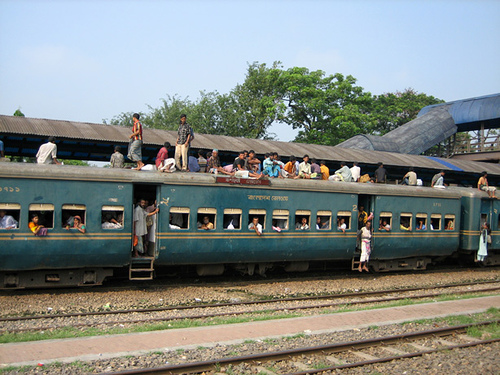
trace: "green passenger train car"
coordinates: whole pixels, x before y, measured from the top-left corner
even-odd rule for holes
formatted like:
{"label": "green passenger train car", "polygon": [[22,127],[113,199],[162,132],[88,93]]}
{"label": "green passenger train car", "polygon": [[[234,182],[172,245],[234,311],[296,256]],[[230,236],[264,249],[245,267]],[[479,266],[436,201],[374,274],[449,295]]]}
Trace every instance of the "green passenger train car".
{"label": "green passenger train car", "polygon": [[[200,275],[219,274],[229,267],[246,274],[263,273],[271,267],[281,266],[290,271],[305,271],[313,261],[352,262],[353,269],[360,255],[357,251],[358,209],[362,204],[367,212],[373,212],[374,234],[370,265],[375,272],[403,269],[424,269],[428,264],[460,252],[470,257],[477,249],[480,221],[487,221],[498,229],[498,204],[484,193],[464,188],[439,189],[376,184],[338,183],[315,180],[258,180],[223,177],[200,173],[164,173],[100,168],[4,163],[0,171],[0,208],[19,222],[16,229],[0,230],[0,287],[7,288],[99,284],[117,269],[128,267],[130,279],[151,279],[157,266],[195,266]],[[153,231],[149,241],[149,257],[132,258],[134,205],[141,198],[157,202],[160,212],[155,216]],[[40,222],[49,230],[46,237],[35,236],[28,226],[33,214],[38,215]],[[85,234],[66,227],[75,216],[80,216],[86,228]],[[493,240],[490,264],[495,264],[500,240],[497,229],[493,233]],[[255,217],[262,226],[262,236],[247,227]],[[215,226],[210,230],[199,229],[205,217]],[[345,226],[343,230],[338,226],[341,219]],[[378,230],[384,221],[387,229]]]}

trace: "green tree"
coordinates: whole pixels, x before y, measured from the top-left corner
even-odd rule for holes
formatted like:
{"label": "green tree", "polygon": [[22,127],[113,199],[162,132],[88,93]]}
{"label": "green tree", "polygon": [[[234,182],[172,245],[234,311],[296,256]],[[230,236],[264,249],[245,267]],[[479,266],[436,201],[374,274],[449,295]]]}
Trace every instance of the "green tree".
{"label": "green tree", "polygon": [[374,106],[372,114],[376,121],[374,132],[379,135],[383,135],[412,120],[416,118],[418,113],[423,107],[444,102],[443,100],[418,92],[411,88],[407,88],[403,92],[387,93],[380,95],[374,97]]}
{"label": "green tree", "polygon": [[19,108],[14,112],[13,116],[25,117],[24,113],[21,112],[20,108]]}

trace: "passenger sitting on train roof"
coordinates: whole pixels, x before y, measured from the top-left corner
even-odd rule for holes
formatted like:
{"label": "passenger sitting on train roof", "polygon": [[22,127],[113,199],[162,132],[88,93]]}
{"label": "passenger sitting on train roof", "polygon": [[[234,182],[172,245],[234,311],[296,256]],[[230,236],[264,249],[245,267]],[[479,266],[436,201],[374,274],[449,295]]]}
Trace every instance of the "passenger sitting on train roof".
{"label": "passenger sitting on train roof", "polygon": [[426,230],[426,225],[425,225],[423,220],[419,220],[418,225],[416,228],[416,230]]}
{"label": "passenger sitting on train roof", "polygon": [[279,166],[274,159],[274,153],[266,153],[266,157],[264,161],[263,162],[263,167],[262,167],[264,175],[266,175],[272,178],[278,177],[280,169]]}
{"label": "passenger sitting on train roof", "polygon": [[262,234],[262,226],[259,222],[259,221],[258,217],[254,217],[252,220],[252,222],[248,225],[248,229],[250,230],[254,230],[255,231],[257,235],[261,236]]}
{"label": "passenger sitting on train roof", "polygon": [[61,164],[57,159],[57,146],[55,142],[57,140],[52,136],[48,138],[48,142],[40,146],[40,147],[36,155],[38,165],[39,164],[56,164],[60,165]]}
{"label": "passenger sitting on train roof", "polygon": [[200,171],[202,172],[206,172],[207,159],[204,157],[200,149],[198,152],[198,164],[200,167]]}
{"label": "passenger sitting on train roof", "polygon": [[346,230],[347,228],[347,224],[346,226],[345,220],[344,218],[340,218],[338,221],[338,230],[343,232],[344,234]]}
{"label": "passenger sitting on train roof", "polygon": [[261,171],[261,163],[259,159],[255,157],[255,152],[254,150],[250,150],[248,154],[247,162],[249,170],[256,173],[260,173]]}
{"label": "passenger sitting on train roof", "polygon": [[0,229],[16,229],[18,225],[18,223],[11,215],[7,215],[5,210],[0,210]]}
{"label": "passenger sitting on train roof", "polygon": [[303,162],[299,163],[298,176],[300,178],[310,179],[311,177],[311,166],[309,163],[309,157],[306,153],[303,158]]}
{"label": "passenger sitting on train roof", "polygon": [[36,236],[47,236],[48,230],[43,225],[39,225],[39,217],[37,214],[33,214],[30,221],[28,226],[34,234]]}
{"label": "passenger sitting on train roof", "polygon": [[239,153],[239,157],[235,162],[234,166],[236,170],[234,174],[235,177],[244,178],[255,178],[259,179],[263,177],[263,175],[258,173],[252,172],[248,170],[245,169],[245,152],[243,151]]}
{"label": "passenger sitting on train roof", "polygon": [[171,146],[170,142],[165,142],[163,147],[158,151],[155,161],[156,166],[159,171],[163,171],[165,168],[164,161],[168,159],[168,150]]}
{"label": "passenger sitting on train roof", "polygon": [[210,222],[208,216],[204,216],[203,219],[203,221],[201,225],[200,229],[205,230],[213,230],[214,228],[214,224]]}
{"label": "passenger sitting on train roof", "polygon": [[490,187],[488,184],[487,176],[487,172],[483,170],[481,178],[479,178],[477,186],[478,186],[478,190],[486,191],[487,192],[489,197],[492,198],[496,198],[495,194],[496,190],[496,188],[494,187]]}
{"label": "passenger sitting on train roof", "polygon": [[198,172],[200,171],[200,167],[198,163],[198,159],[195,156],[191,155],[188,158],[188,171],[191,172]]}
{"label": "passenger sitting on train roof", "polygon": [[274,152],[273,155],[274,162],[278,169],[278,176],[279,178],[283,178],[287,177],[287,174],[284,169],[285,165],[281,160],[281,159],[277,152]]}
{"label": "passenger sitting on train roof", "polygon": [[234,175],[234,173],[228,172],[225,171],[221,166],[220,160],[218,155],[218,151],[217,149],[213,149],[212,154],[208,160],[207,163],[207,172],[210,173],[216,174],[220,173],[228,175]]}
{"label": "passenger sitting on train roof", "polygon": [[297,173],[296,172],[296,159],[294,156],[290,156],[290,161],[286,163],[283,169],[284,172],[286,172],[286,174],[284,173],[283,175],[289,178],[295,178]]}
{"label": "passenger sitting on train roof", "polygon": [[433,176],[431,183],[431,187],[441,188],[445,188],[444,179],[445,172],[442,169],[441,171]]}
{"label": "passenger sitting on train roof", "polygon": [[417,184],[417,175],[414,171],[414,169],[413,167],[409,167],[409,171],[405,174],[403,178],[402,185],[416,186]]}
{"label": "passenger sitting on train roof", "polygon": [[301,222],[298,222],[296,225],[296,229],[299,230],[309,230],[309,228],[308,221],[306,217],[302,217]]}
{"label": "passenger sitting on train roof", "polygon": [[358,182],[361,175],[361,170],[357,162],[354,162],[352,167],[350,169],[353,181],[354,182]]}
{"label": "passenger sitting on train roof", "polygon": [[73,219],[73,225],[71,228],[69,224],[67,224],[65,228],[66,230],[73,229],[77,229],[79,232],[84,233],[86,232],[86,228],[82,221],[81,217],[77,215],[75,215]]}
{"label": "passenger sitting on train roof", "polygon": [[316,179],[321,179],[321,168],[317,162],[315,158],[311,159],[311,178]]}
{"label": "passenger sitting on train roof", "polygon": [[326,165],[325,161],[324,160],[320,162],[320,171],[322,176],[322,180],[328,180],[330,173],[329,169]]}
{"label": "passenger sitting on train roof", "polygon": [[386,220],[382,220],[381,225],[380,223],[379,231],[390,231],[391,229],[390,225],[388,224]]}
{"label": "passenger sitting on train roof", "polygon": [[341,177],[341,181],[346,182],[351,182],[353,181],[351,172],[349,168],[347,167],[347,163],[345,162],[341,162],[340,164],[341,168],[335,171],[334,174],[334,175],[338,175]]}
{"label": "passenger sitting on train roof", "polygon": [[114,149],[114,153],[111,155],[110,162],[110,167],[113,168],[124,168],[124,157],[122,153],[119,151],[121,151],[121,147],[117,145]]}

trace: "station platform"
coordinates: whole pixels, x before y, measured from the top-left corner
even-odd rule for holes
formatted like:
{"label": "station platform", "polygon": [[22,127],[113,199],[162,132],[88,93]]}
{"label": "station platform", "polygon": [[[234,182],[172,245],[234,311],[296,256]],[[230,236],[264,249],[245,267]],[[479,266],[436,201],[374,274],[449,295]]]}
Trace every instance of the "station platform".
{"label": "station platform", "polygon": [[253,340],[291,336],[303,333],[316,334],[401,323],[421,319],[470,314],[483,312],[492,307],[500,308],[500,295],[470,299],[413,305],[315,316],[224,325],[126,334],[40,341],[21,343],[0,344],[0,367],[32,365],[39,363],[87,361],[131,355],[136,356],[156,351],[196,348],[202,346],[207,347],[219,344],[225,345],[242,343],[246,340]]}

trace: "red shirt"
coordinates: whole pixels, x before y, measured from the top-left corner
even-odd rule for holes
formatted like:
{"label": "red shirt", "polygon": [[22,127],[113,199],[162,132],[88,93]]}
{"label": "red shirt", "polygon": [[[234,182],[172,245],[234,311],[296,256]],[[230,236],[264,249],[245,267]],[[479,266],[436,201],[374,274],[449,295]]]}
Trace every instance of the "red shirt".
{"label": "red shirt", "polygon": [[168,150],[164,147],[162,147],[159,151],[156,158],[155,163],[157,167],[158,168],[159,168],[164,160],[168,158]]}
{"label": "red shirt", "polygon": [[142,124],[139,122],[141,121],[135,120],[133,126],[133,133],[139,131],[138,135],[136,135],[132,138],[135,140],[141,140],[143,139],[142,130]]}

